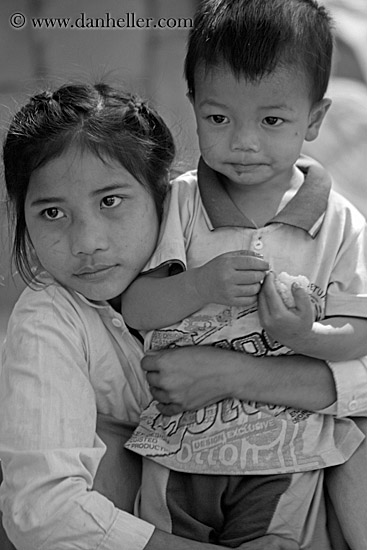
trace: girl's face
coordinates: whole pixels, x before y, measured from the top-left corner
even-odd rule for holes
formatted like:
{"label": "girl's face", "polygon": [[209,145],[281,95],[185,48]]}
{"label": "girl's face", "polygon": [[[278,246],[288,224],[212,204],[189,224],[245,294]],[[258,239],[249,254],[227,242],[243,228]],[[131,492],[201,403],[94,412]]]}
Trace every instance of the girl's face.
{"label": "girl's face", "polygon": [[91,300],[108,300],[119,296],[140,272],[150,257],[157,242],[159,222],[154,201],[150,193],[117,161],[109,160],[103,161],[91,152],[71,149],[32,173],[25,203],[25,214],[28,233],[42,267],[64,286],[79,292]]}

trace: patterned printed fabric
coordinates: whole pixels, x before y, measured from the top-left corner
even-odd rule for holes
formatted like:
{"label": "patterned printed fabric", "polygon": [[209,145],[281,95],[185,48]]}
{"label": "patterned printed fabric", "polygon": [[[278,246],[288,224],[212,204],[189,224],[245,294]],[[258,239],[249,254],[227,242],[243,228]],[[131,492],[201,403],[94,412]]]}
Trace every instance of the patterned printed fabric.
{"label": "patterned printed fabric", "polygon": [[[228,399],[199,410],[166,417],[159,412],[154,401],[142,414],[139,426],[127,445],[129,449],[151,458],[172,470],[200,473],[210,470],[211,474],[243,475],[244,473],[259,474],[294,472],[318,469],[343,462],[359,440],[355,432],[349,434],[350,421],[345,419],[338,444],[334,445],[334,418],[288,407],[243,402],[235,399]],[[182,322],[177,328],[154,331],[150,348],[155,349],[198,344],[213,345],[253,354],[258,356],[292,353],[277,342],[273,341],[259,325],[255,308],[245,310],[212,305]]]}
{"label": "patterned printed fabric", "polygon": [[[330,182],[325,170],[308,159],[303,159],[297,164],[304,175],[304,181],[292,197],[264,227],[258,228],[238,210],[226,193],[217,174],[201,161],[198,170],[184,175],[174,181],[157,250],[146,267],[147,272],[169,262],[193,269],[222,253],[240,249],[260,251],[276,273],[284,271],[292,275],[304,275],[309,279],[312,300],[318,320],[326,316],[348,315],[366,317],[367,291],[366,268],[367,262],[366,227],[364,218],[342,198],[330,190]],[[128,448],[173,470],[186,472],[231,475],[289,473],[313,470],[342,463],[350,457],[364,438],[351,419],[336,419],[332,416],[280,406],[228,399],[197,411],[184,413],[171,417],[162,417],[153,401],[141,415],[140,424],[127,444]],[[291,351],[269,337],[260,325],[256,308],[237,308],[211,304],[177,324],[148,334],[145,339],[145,349],[156,349],[192,345],[213,345],[258,356],[290,355]]]}

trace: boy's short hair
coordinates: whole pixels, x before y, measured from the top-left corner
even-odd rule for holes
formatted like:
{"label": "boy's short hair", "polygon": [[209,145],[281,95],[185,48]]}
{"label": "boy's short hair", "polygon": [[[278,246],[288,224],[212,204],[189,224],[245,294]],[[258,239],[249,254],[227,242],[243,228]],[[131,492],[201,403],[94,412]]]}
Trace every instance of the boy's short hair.
{"label": "boy's short hair", "polygon": [[326,9],[312,0],[203,0],[195,15],[193,27],[190,32],[185,63],[185,76],[190,94],[194,96],[196,71],[199,66],[206,70],[221,65],[228,66],[236,77],[243,77],[254,83],[270,73],[278,66],[289,67],[302,71],[308,80],[311,99],[316,102],[322,99],[327,89],[330,73],[333,47],[332,20]]}

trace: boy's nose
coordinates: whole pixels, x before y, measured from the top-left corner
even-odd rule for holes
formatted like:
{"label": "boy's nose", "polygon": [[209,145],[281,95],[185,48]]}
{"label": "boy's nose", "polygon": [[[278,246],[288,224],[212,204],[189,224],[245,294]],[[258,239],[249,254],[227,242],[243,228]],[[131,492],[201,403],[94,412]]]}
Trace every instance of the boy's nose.
{"label": "boy's nose", "polygon": [[258,152],[260,148],[259,138],[255,129],[252,129],[248,127],[243,126],[232,133],[231,148],[234,151],[247,151]]}
{"label": "boy's nose", "polygon": [[99,250],[104,250],[108,248],[108,239],[102,223],[98,219],[94,218],[87,221],[84,220],[74,224],[71,236],[71,250],[74,255],[85,254],[90,255]]}

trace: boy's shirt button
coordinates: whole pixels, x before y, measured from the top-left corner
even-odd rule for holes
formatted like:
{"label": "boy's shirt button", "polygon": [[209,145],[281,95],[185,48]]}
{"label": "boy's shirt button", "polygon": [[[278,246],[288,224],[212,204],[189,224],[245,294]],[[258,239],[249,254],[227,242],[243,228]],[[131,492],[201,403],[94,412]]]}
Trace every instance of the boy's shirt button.
{"label": "boy's shirt button", "polygon": [[356,409],[358,405],[357,406],[357,401],[355,400],[351,400],[353,401],[350,401],[348,406],[350,411],[352,411],[356,410]]}
{"label": "boy's shirt button", "polygon": [[112,324],[116,327],[120,327],[122,326],[122,322],[117,318],[113,318],[112,320]]}
{"label": "boy's shirt button", "polygon": [[257,240],[254,244],[253,246],[255,250],[261,250],[263,247],[263,242],[261,240]]}

